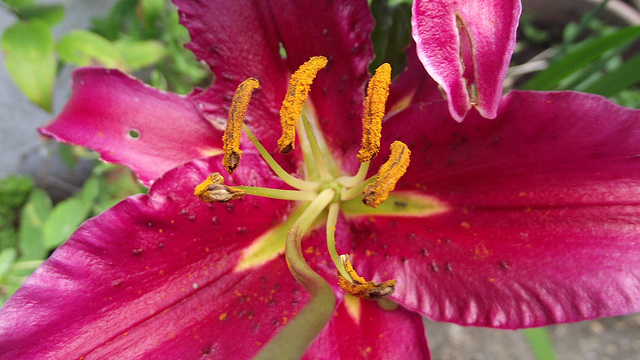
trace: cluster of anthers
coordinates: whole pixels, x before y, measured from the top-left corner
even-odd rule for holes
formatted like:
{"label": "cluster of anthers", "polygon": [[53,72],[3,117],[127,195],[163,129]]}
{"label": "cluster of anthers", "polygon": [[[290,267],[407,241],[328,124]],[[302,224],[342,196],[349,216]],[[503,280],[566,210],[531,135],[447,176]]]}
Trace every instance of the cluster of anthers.
{"label": "cluster of anthers", "polygon": [[[220,173],[213,173],[202,183],[195,188],[195,195],[205,202],[225,202],[248,195],[254,195],[300,202],[303,210],[288,233],[285,253],[292,274],[306,289],[312,275],[301,250],[302,238],[318,216],[328,207],[326,229],[328,250],[337,269],[338,282],[341,288],[353,295],[366,299],[381,299],[393,294],[396,281],[390,280],[379,283],[367,281],[356,273],[346,254],[338,256],[335,245],[335,228],[341,203],[363,194],[363,204],[375,208],[385,200],[409,165],[410,150],[404,143],[397,141],[391,144],[391,154],[389,160],[381,166],[377,174],[365,180],[371,160],[379,153],[382,122],[391,79],[391,66],[385,63],[378,68],[368,84],[364,106],[362,143],[357,157],[361,164],[359,171],[353,176],[334,174],[327,168],[325,156],[330,156],[327,149],[321,149],[310,122],[302,108],[317,72],[326,66],[328,60],[321,56],[312,58],[301,66],[291,77],[288,91],[280,111],[282,135],[278,142],[279,152],[290,153],[295,147],[296,127],[301,117],[307,142],[303,144],[303,152],[309,152],[309,157],[314,160],[318,174],[311,179],[299,179],[284,171],[269,154],[244,123],[244,119],[252,93],[259,87],[259,82],[253,78],[247,79],[238,86],[232,101],[226,130],[223,137],[224,147],[223,164],[230,174],[237,168],[241,159],[240,141],[243,130],[272,169],[284,182],[297,190],[274,189],[245,186],[230,187],[224,184],[224,179]],[[300,260],[305,263],[301,266],[296,265]]]}

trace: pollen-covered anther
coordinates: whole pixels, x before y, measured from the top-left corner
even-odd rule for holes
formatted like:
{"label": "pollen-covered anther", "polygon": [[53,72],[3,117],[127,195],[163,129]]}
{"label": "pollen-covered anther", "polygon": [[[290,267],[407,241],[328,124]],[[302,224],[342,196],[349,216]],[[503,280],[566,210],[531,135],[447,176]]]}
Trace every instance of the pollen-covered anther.
{"label": "pollen-covered anther", "polygon": [[376,283],[372,281],[367,281],[356,273],[351,264],[347,255],[341,255],[340,259],[343,266],[352,279],[346,279],[338,271],[338,283],[341,288],[352,295],[369,300],[373,300],[382,299],[392,295],[395,289],[396,280],[389,280],[382,283]]}
{"label": "pollen-covered anther", "polygon": [[252,94],[259,86],[259,82],[254,78],[249,78],[241,83],[237,88],[232,101],[227,124],[223,138],[223,145],[224,153],[223,164],[231,175],[239,164],[242,152],[240,149],[240,143],[242,132],[242,127],[250,99]]}
{"label": "pollen-covered anther", "polygon": [[387,62],[378,67],[374,75],[369,82],[364,105],[363,122],[363,135],[360,150],[357,157],[360,162],[366,162],[371,160],[378,154],[380,147],[382,120],[385,114],[386,103],[389,93],[389,88],[391,81],[391,67]]}
{"label": "pollen-covered anther", "polygon": [[362,202],[366,205],[374,208],[381,204],[388,196],[390,192],[394,190],[396,184],[401,177],[405,174],[410,161],[410,151],[405,143],[398,141],[391,143],[391,154],[387,162],[381,166],[374,182],[370,184],[364,189]]}
{"label": "pollen-covered anther", "polygon": [[209,175],[207,179],[195,187],[194,194],[201,200],[207,202],[227,202],[234,199],[238,199],[242,197],[247,193],[244,190],[224,185],[224,178],[217,172]]}
{"label": "pollen-covered anther", "polygon": [[287,93],[280,110],[281,123],[283,132],[278,142],[279,151],[282,153],[289,153],[294,149],[295,133],[295,128],[300,116],[304,102],[306,101],[310,87],[317,74],[318,71],[325,67],[327,63],[327,58],[320,56],[312,58],[300,66],[298,69],[291,77]]}

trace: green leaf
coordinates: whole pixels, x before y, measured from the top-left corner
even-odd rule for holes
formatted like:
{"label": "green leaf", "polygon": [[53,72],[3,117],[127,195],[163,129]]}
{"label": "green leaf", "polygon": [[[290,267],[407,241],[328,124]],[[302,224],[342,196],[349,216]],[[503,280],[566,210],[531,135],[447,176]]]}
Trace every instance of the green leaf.
{"label": "green leaf", "polygon": [[627,107],[636,108],[640,108],[640,90],[632,89],[627,89],[618,93],[611,99],[620,105]]}
{"label": "green leaf", "polygon": [[84,184],[80,193],[80,199],[84,202],[86,206],[91,206],[95,201],[100,193],[101,189],[101,182],[99,178],[95,177],[90,177]]}
{"label": "green leaf", "polygon": [[607,35],[585,41],[576,47],[560,60],[554,63],[524,84],[523,89],[538,90],[552,90],[564,79],[588,65],[606,52],[612,49],[621,47],[636,39],[640,34],[640,26],[624,28]]}
{"label": "green leaf", "polygon": [[38,19],[42,20],[45,24],[51,27],[55,26],[63,20],[65,15],[65,7],[62,5],[35,5],[19,8],[16,12],[18,17],[23,20],[29,20]]}
{"label": "green leaf", "polygon": [[373,0],[371,4],[371,10],[376,22],[375,27],[371,34],[371,38],[374,46],[375,58],[370,67],[371,73],[383,63],[387,62],[391,65],[394,76],[400,73],[404,68],[406,64],[406,57],[404,50],[409,44],[411,40],[411,8],[410,4],[404,3],[399,3],[394,6],[389,5],[386,0]]}
{"label": "green leaf", "polygon": [[596,93],[608,97],[612,96],[640,81],[640,54],[637,54],[629,59],[623,64],[612,71],[605,74],[597,80],[584,89],[585,92]]}
{"label": "green leaf", "polygon": [[12,264],[17,257],[17,252],[15,248],[5,248],[0,253],[0,278],[2,278],[9,270]]}
{"label": "green leaf", "polygon": [[78,66],[101,66],[109,68],[117,68],[125,71],[129,70],[125,59],[111,42],[98,34],[85,30],[74,30],[61,38],[57,48],[58,53],[63,61],[74,64]]}
{"label": "green leaf", "polygon": [[115,47],[123,56],[128,64],[130,69],[135,70],[153,65],[161,61],[168,53],[163,43],[159,41],[149,40],[144,41],[138,40],[119,40],[114,43]]}
{"label": "green leaf", "polygon": [[2,2],[6,4],[8,6],[13,9],[20,9],[31,5],[35,3],[36,0],[2,0]]}
{"label": "green leaf", "polygon": [[0,204],[4,207],[15,209],[19,208],[26,200],[33,188],[34,184],[31,178],[26,176],[13,176],[13,175],[0,180]]}
{"label": "green leaf", "polygon": [[145,24],[149,27],[153,27],[155,22],[161,15],[165,7],[165,0],[140,0],[139,7],[140,5],[140,13],[143,19]]}
{"label": "green leaf", "polygon": [[86,218],[89,210],[88,206],[78,197],[71,197],[59,203],[53,210],[50,215],[46,220],[44,224],[43,233],[44,243],[46,248],[51,249],[55,248],[63,243]]}
{"label": "green leaf", "polygon": [[93,27],[94,31],[99,34],[110,40],[114,40],[120,37],[125,29],[125,25],[131,18],[135,16],[138,0],[120,0],[112,7],[107,17],[103,18],[96,18],[92,19]]}
{"label": "green leaf", "polygon": [[51,213],[52,203],[50,197],[46,192],[40,189],[35,189],[22,209],[20,218],[19,245],[21,253],[21,259],[26,260],[43,259],[46,257],[48,250],[45,246],[43,236],[43,230],[45,222]]}
{"label": "green leaf", "polygon": [[546,328],[543,327],[539,328],[522,329],[524,334],[528,340],[531,347],[535,355],[538,360],[554,360],[556,359],[552,342],[550,337]]}
{"label": "green leaf", "polygon": [[44,22],[36,20],[29,22],[19,22],[6,29],[2,37],[1,44],[2,50],[5,55],[5,64],[12,78],[24,94],[33,102],[47,111],[51,111],[53,89],[56,76],[55,41],[50,29]]}

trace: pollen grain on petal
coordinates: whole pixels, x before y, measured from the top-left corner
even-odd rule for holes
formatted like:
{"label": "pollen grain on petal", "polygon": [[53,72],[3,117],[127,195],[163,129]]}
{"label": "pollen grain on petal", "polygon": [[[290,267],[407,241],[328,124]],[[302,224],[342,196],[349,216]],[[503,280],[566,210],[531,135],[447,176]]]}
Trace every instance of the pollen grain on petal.
{"label": "pollen grain on petal", "polygon": [[389,93],[389,88],[391,81],[391,67],[387,62],[378,67],[374,75],[369,82],[366,96],[364,104],[363,125],[363,135],[361,144],[361,148],[357,156],[360,162],[364,162],[369,161],[378,154],[380,147],[382,120],[385,114],[386,103]]}
{"label": "pollen grain on petal", "polygon": [[224,179],[221,174],[216,172],[209,175],[205,181],[195,187],[194,194],[196,196],[201,200],[207,202],[226,202],[243,197],[246,193],[244,190],[224,185]]}
{"label": "pollen grain on petal", "polygon": [[223,137],[224,151],[223,164],[227,169],[231,175],[238,165],[241,157],[240,143],[244,119],[252,93],[259,87],[259,82],[254,78],[249,78],[241,83],[237,88],[232,101],[227,124]]}
{"label": "pollen grain on petal", "polygon": [[303,105],[307,98],[310,87],[314,80],[318,71],[325,67],[327,63],[327,59],[322,56],[317,56],[312,58],[300,66],[298,70],[292,75],[287,93],[280,110],[281,123],[283,131],[282,135],[278,141],[278,145],[280,153],[288,153],[294,149],[295,133],[295,128],[301,113]]}
{"label": "pollen grain on petal", "polygon": [[342,255],[340,259],[347,272],[353,279],[345,279],[338,270],[338,283],[341,288],[350,294],[367,300],[373,300],[382,299],[392,295],[395,289],[396,280],[388,280],[381,283],[376,283],[372,281],[367,281],[356,273],[351,264],[347,256]]}
{"label": "pollen grain on petal", "polygon": [[396,140],[391,146],[391,154],[387,162],[381,166],[378,172],[376,180],[365,188],[362,201],[366,205],[375,208],[388,198],[390,192],[393,191],[398,180],[406,173],[410,160],[410,151],[406,144]]}

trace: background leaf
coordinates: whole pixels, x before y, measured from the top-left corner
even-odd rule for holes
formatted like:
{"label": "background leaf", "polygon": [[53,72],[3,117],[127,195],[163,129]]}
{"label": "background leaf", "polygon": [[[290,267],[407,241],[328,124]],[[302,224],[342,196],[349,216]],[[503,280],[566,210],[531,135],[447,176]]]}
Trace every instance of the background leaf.
{"label": "background leaf", "polygon": [[390,5],[387,0],[373,0],[371,3],[371,10],[376,22],[375,27],[371,34],[371,38],[374,46],[375,58],[370,65],[370,71],[373,73],[375,69],[383,63],[388,62],[392,68],[393,76],[397,75],[403,70],[406,65],[406,56],[404,51],[411,41],[411,7],[409,3],[404,3],[400,2],[395,5]]}
{"label": "background leaf", "polygon": [[623,28],[607,35],[585,41],[570,52],[560,60],[552,64],[546,69],[535,76],[523,85],[522,89],[539,90],[553,90],[560,82],[588,65],[610,50],[623,47],[640,36],[640,26]]}
{"label": "background leaf", "polygon": [[51,213],[52,205],[51,199],[47,193],[40,189],[35,189],[31,194],[27,202],[21,210],[19,236],[19,243],[21,254],[21,259],[26,260],[45,259],[49,250],[45,246],[43,236],[43,230],[45,222]]}
{"label": "background leaf", "polygon": [[125,59],[111,42],[98,34],[85,30],[76,30],[62,36],[57,48],[58,53],[63,61],[79,66],[100,66],[108,68],[117,68],[125,71],[129,70],[128,66]]}
{"label": "background leaf", "polygon": [[27,22],[18,22],[6,29],[2,37],[1,45],[5,58],[5,64],[12,78],[24,94],[33,102],[47,111],[51,111],[52,95],[56,74],[55,41],[50,29],[44,22],[37,20]]}
{"label": "background leaf", "polygon": [[53,210],[44,223],[43,232],[44,245],[48,248],[54,248],[62,244],[76,229],[86,218],[89,212],[89,207],[79,197],[71,197],[59,203]]}
{"label": "background leaf", "polygon": [[140,40],[119,40],[114,43],[115,47],[123,56],[131,70],[135,70],[153,65],[157,63],[167,56],[168,52],[164,46],[160,41],[148,40],[144,41]]}
{"label": "background leaf", "polygon": [[26,7],[31,5],[35,3],[36,0],[2,0],[3,4],[4,3],[11,8],[16,9],[18,9]]}
{"label": "background leaf", "polygon": [[546,328],[542,327],[540,328],[536,328],[524,329],[522,330],[526,337],[537,359],[542,360],[556,360],[553,344]]}
{"label": "background leaf", "polygon": [[585,88],[583,91],[598,94],[609,97],[614,95],[640,81],[640,54],[636,54],[614,70],[605,74]]}
{"label": "background leaf", "polygon": [[16,13],[18,17],[24,20],[30,20],[37,19],[41,20],[46,24],[51,27],[52,27],[59,23],[64,19],[65,13],[65,7],[62,5],[34,5],[17,9]]}

